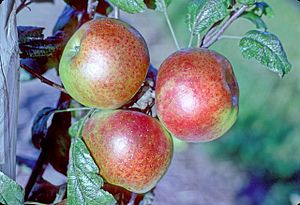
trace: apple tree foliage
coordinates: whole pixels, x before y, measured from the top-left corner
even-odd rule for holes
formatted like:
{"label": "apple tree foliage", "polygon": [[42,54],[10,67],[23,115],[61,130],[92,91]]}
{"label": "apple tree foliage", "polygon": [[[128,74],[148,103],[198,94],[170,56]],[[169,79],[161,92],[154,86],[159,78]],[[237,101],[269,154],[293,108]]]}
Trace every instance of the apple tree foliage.
{"label": "apple tree foliage", "polygon": [[[277,36],[269,31],[263,17],[273,15],[272,9],[266,2],[257,0],[192,0],[186,3],[186,17],[187,31],[190,35],[190,40],[186,45],[181,47],[178,43],[168,15],[168,7],[174,3],[170,0],[100,0],[96,1],[80,0],[64,0],[67,4],[53,29],[53,35],[45,37],[43,33],[44,28],[33,26],[19,26],[18,29],[21,64],[22,69],[21,80],[29,80],[37,77],[43,82],[60,89],[62,91],[56,107],[48,107],[41,110],[35,118],[32,128],[32,141],[36,148],[42,151],[34,167],[24,191],[18,184],[11,180],[0,172],[0,203],[7,205],[14,204],[22,204],[26,201],[36,201],[34,202],[61,204],[66,203],[71,205],[78,204],[85,204],[90,205],[95,204],[139,204],[143,205],[150,204],[154,196],[152,191],[143,195],[137,195],[118,187],[106,183],[99,174],[99,170],[81,138],[82,127],[88,117],[92,114],[93,110],[82,107],[68,96],[60,86],[40,76],[52,68],[57,68],[63,49],[71,35],[84,23],[97,16],[110,16],[114,6],[128,13],[140,13],[148,9],[153,9],[165,16],[175,42],[178,48],[199,46],[205,48],[209,47],[221,38],[225,30],[238,18],[245,18],[254,24],[256,29],[247,32],[240,40],[240,51],[246,59],[253,58],[272,71],[282,77],[290,71],[291,67],[281,43]],[[152,66],[145,81],[136,96],[122,108],[136,110],[149,114],[153,114],[151,111],[154,104],[154,99],[148,92],[154,92],[156,71]],[[42,179],[47,164],[51,164],[57,171],[68,177],[67,185],[56,186]],[[22,0],[17,12],[27,7],[33,2],[45,2],[43,1],[32,1]],[[88,13],[89,6],[93,6],[93,13]],[[85,110],[89,110],[87,115]]]}

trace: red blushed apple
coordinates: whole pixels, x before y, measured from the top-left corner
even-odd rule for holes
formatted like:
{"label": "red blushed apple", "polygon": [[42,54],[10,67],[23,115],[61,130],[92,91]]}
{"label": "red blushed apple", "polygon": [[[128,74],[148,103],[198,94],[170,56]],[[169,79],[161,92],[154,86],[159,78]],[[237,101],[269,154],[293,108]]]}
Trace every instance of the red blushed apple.
{"label": "red blushed apple", "polygon": [[78,29],[67,43],[61,58],[59,68],[60,77],[65,88],[72,97],[83,105],[91,107],[95,107],[103,109],[114,109],[120,107],[126,103],[136,94],[145,78],[149,67],[149,55],[147,46],[143,38],[138,31],[124,22],[115,19],[103,18],[104,19],[93,20],[86,23]]}
{"label": "red blushed apple", "polygon": [[100,170],[100,174],[110,183],[119,186],[136,193],[145,193],[153,188],[165,173],[170,163],[172,157],[173,149],[172,139],[169,133],[163,128],[158,120],[142,113],[133,111],[117,110],[113,111],[105,111],[99,112],[92,116],[87,122],[83,131],[83,138]]}
{"label": "red blushed apple", "polygon": [[225,57],[213,51],[205,49],[188,49],[177,51],[166,59],[160,67],[157,78],[156,91],[156,99],[157,113],[159,118],[165,127],[176,137],[185,141],[192,142],[201,142],[213,140],[221,136],[230,129],[237,119],[239,91],[238,85],[230,63]]}

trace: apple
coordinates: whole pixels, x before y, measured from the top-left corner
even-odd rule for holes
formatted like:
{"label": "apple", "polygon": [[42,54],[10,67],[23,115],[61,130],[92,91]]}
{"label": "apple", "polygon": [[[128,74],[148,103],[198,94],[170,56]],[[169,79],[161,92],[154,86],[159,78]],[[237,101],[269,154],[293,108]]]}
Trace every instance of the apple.
{"label": "apple", "polygon": [[86,23],[79,28],[69,40],[62,54],[59,67],[59,73],[63,84],[68,93],[76,100],[83,105],[90,107],[96,107],[102,109],[113,109],[118,108],[127,103],[137,92],[145,79],[150,63],[148,49],[144,39],[138,31],[126,23],[116,19],[106,18],[93,20]]}
{"label": "apple", "polygon": [[136,193],[145,193],[153,188],[165,173],[171,161],[173,150],[173,144],[171,136],[163,127],[158,120],[140,112],[124,110],[109,110],[98,112],[89,119],[85,125],[83,131],[83,138],[89,150],[100,170],[100,174],[108,183],[119,186]]}
{"label": "apple", "polygon": [[160,120],[173,136],[188,142],[201,142],[210,141],[218,138],[231,128],[237,119],[238,109],[239,90],[237,82],[230,63],[225,57],[211,50],[198,48],[185,49],[175,52],[164,61],[160,67],[157,78],[156,91],[156,99],[157,113]]}

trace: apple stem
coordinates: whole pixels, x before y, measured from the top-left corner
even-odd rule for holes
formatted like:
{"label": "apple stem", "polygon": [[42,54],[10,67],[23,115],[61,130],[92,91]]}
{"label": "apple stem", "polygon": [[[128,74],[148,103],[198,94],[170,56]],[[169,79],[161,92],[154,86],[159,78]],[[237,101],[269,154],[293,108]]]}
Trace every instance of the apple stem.
{"label": "apple stem", "polygon": [[165,1],[166,0],[161,0],[161,2],[163,5],[163,12],[168,25],[172,35],[173,39],[178,50],[180,50],[180,47],[177,40],[173,27],[169,18],[168,12],[167,11],[167,7]]}
{"label": "apple stem", "polygon": [[200,47],[201,43],[201,36],[202,35],[198,34],[197,39],[197,47]]}
{"label": "apple stem", "polygon": [[120,11],[118,7],[116,6],[114,6],[114,17],[115,19],[119,19],[120,17]]}
{"label": "apple stem", "polygon": [[66,90],[60,85],[48,79],[37,73],[33,70],[27,66],[23,64],[22,64],[19,66],[28,72],[33,76],[37,78],[43,83],[44,83],[65,93],[68,94]]}
{"label": "apple stem", "polygon": [[78,127],[78,132],[76,134],[76,138],[75,139],[79,137],[80,137],[81,129],[82,131],[83,127],[85,124],[88,118],[93,115],[93,114],[96,110],[97,109],[93,108],[91,109],[90,109],[88,113],[84,116],[83,121],[80,125],[79,129]]}
{"label": "apple stem", "polygon": [[71,108],[59,110],[57,110],[53,113],[57,113],[70,112],[76,111],[89,110],[93,109],[95,108],[85,107],[81,107],[77,108]]}
{"label": "apple stem", "polygon": [[188,47],[191,47],[192,46],[193,38],[194,36],[192,31],[191,33],[189,42]]}
{"label": "apple stem", "polygon": [[28,201],[23,204],[25,205],[47,205],[47,204],[36,202]]}
{"label": "apple stem", "polygon": [[240,15],[244,13],[244,12],[248,7],[247,5],[243,5],[229,18],[227,20],[221,27],[219,30],[211,35],[208,35],[204,38],[202,47],[204,48],[208,48],[209,47],[218,40],[220,39],[220,37],[225,31]]}

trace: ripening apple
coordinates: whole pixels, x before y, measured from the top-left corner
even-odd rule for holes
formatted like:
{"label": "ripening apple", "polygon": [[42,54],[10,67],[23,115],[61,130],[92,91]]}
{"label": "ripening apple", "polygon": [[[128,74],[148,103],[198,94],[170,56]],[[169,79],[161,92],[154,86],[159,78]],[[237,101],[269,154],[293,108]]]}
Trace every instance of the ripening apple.
{"label": "ripening apple", "polygon": [[239,90],[237,82],[230,63],[225,57],[211,50],[205,49],[196,48],[192,49],[185,49],[175,52],[164,61],[160,67],[157,78],[156,91],[156,99],[157,113],[160,120],[167,129],[176,137],[182,140],[190,142],[201,142],[210,141],[218,138],[231,128],[237,119],[238,109]]}
{"label": "ripening apple", "polygon": [[149,55],[147,46],[141,34],[135,29],[126,23],[116,19],[106,18],[89,21],[81,26],[74,34],[68,42],[64,50],[60,61],[59,70],[60,76],[63,84],[68,93],[76,100],[83,105],[91,107],[96,107],[102,109],[114,109],[120,107],[130,100],[137,92],[145,79],[149,66]]}
{"label": "ripening apple", "polygon": [[124,188],[135,193],[145,193],[153,188],[165,173],[171,161],[173,150],[173,144],[171,136],[163,127],[158,120],[142,113],[134,111],[118,110],[112,111],[102,111],[95,114],[89,119],[84,127],[83,134],[83,138],[89,150],[100,170],[100,174],[104,177],[107,182]]}

